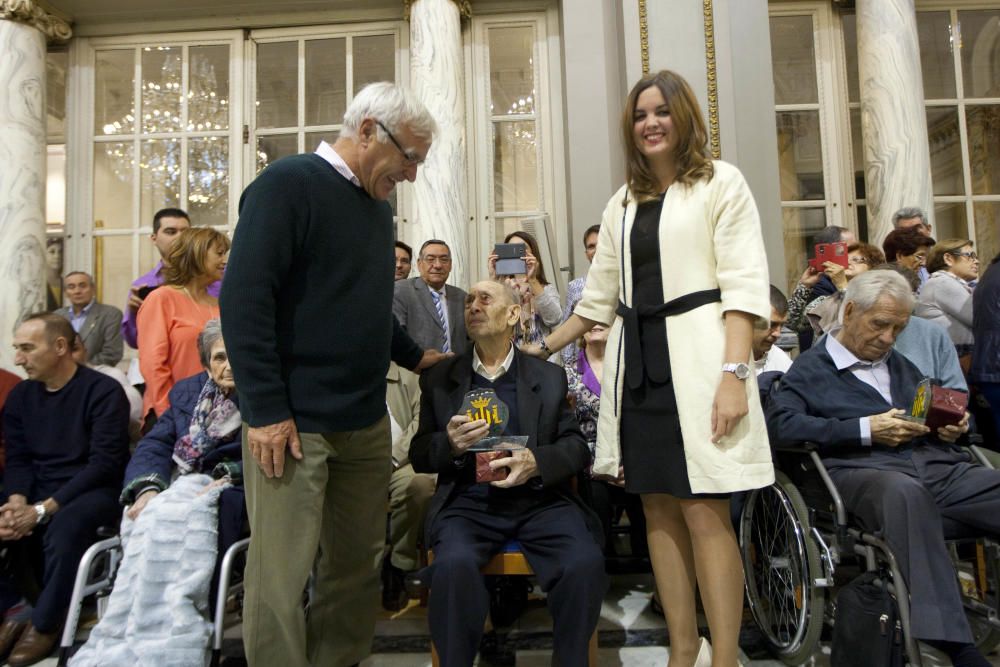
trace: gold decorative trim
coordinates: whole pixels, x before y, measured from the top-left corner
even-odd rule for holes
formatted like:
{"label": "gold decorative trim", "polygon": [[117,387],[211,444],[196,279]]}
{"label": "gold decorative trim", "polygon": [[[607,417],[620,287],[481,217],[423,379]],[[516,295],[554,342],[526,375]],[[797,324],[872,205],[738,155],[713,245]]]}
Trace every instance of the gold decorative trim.
{"label": "gold decorative trim", "polygon": [[36,28],[44,34],[50,42],[66,42],[73,36],[71,26],[66,21],[51,14],[41,7],[33,0],[0,0],[0,19],[21,22]]}
{"label": "gold decorative trim", "polygon": [[639,27],[640,39],[640,50],[642,75],[645,76],[649,74],[649,55],[648,30],[646,0],[638,0]]}
{"label": "gold decorative trim", "polygon": [[[461,18],[470,19],[472,14],[471,0],[451,0],[457,5]],[[411,9],[412,5],[416,4],[420,0],[403,0],[404,8],[404,20],[409,21]]]}
{"label": "gold decorative trim", "polygon": [[709,129],[710,135],[710,148],[713,158],[720,159],[721,155],[719,120],[719,109],[714,32],[714,23],[713,4],[712,0],[703,0],[704,26],[704,32],[706,56],[707,89]]}

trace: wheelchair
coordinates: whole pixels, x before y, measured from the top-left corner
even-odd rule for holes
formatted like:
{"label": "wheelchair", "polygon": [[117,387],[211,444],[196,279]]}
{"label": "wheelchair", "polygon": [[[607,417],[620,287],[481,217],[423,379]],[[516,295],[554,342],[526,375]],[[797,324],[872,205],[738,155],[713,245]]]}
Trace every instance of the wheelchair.
{"label": "wheelchair", "polygon": [[[922,665],[918,642],[910,633],[909,594],[893,553],[879,537],[853,524],[815,446],[806,445],[793,449],[778,448],[774,453],[776,480],[773,485],[749,492],[739,516],[738,535],[744,570],[748,605],[770,653],[788,665],[803,665],[817,650],[824,624],[832,624],[835,601],[832,591],[859,571],[880,571],[890,593],[899,603],[899,623],[906,660],[915,667]],[[964,605],[977,647],[985,654],[1000,645],[1000,544],[992,540],[972,537],[958,525],[946,525],[945,534],[956,568]],[[992,467],[976,446],[969,450],[982,465]]]}
{"label": "wheelchair", "polygon": [[[120,537],[116,535],[93,544],[85,553],[79,565],[72,595],[61,639],[57,665],[63,667],[67,665],[77,632],[82,606],[87,597],[96,595],[98,617],[103,615],[124,553]],[[229,598],[243,595],[243,579],[234,577],[238,558],[245,555],[251,539],[247,537],[232,544],[226,551],[222,558],[219,577],[219,583],[213,607],[213,630],[211,650],[211,667],[220,665],[226,607]]]}

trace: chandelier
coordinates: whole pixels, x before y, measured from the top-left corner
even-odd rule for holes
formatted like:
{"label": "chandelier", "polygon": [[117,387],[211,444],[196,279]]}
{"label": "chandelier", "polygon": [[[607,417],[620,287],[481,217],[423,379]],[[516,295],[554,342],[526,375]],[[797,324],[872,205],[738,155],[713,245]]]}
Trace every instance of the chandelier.
{"label": "chandelier", "polygon": [[[138,122],[142,125],[135,130],[143,135],[173,133],[179,136],[144,140],[137,159],[144,187],[163,200],[159,203],[165,206],[180,197],[182,172],[181,150],[183,146],[179,132],[219,132],[219,135],[187,137],[188,204],[212,208],[217,202],[224,207],[228,197],[229,175],[229,107],[227,97],[216,92],[219,88],[214,64],[210,58],[190,58],[188,91],[183,90],[183,63],[181,46],[144,47],[145,52],[162,52],[163,60],[156,77],[146,75],[146,62],[143,63],[143,81],[141,87],[141,118],[137,120],[133,109],[119,120],[103,125],[104,135],[117,135]],[[136,158],[129,143],[104,143],[104,149],[114,174],[122,182],[131,183]],[[186,97],[188,122],[181,117],[182,100]]]}

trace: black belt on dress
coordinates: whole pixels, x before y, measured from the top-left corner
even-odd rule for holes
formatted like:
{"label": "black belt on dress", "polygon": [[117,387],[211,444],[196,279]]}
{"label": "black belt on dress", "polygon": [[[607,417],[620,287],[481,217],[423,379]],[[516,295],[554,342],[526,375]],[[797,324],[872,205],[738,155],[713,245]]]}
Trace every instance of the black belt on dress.
{"label": "black belt on dress", "polygon": [[[689,293],[659,305],[641,305],[637,307],[629,307],[620,300],[615,313],[623,319],[623,335],[625,351],[625,364],[628,386],[635,390],[643,384],[643,355],[640,337],[640,319],[662,319],[687,312],[707,304],[721,301],[721,290],[717,288]],[[670,379],[669,370],[669,358],[664,349],[663,365],[667,366],[665,379]]]}

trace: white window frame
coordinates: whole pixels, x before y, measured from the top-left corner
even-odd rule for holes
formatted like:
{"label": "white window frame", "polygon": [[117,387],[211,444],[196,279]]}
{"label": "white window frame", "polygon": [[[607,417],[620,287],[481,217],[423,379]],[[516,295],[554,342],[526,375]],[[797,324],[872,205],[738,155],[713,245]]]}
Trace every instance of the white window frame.
{"label": "white window frame", "polygon": [[[545,267],[553,284],[564,283],[568,270],[569,227],[567,219],[562,111],[562,95],[556,74],[561,71],[560,40],[557,8],[545,11],[473,16],[467,36],[470,41],[466,50],[468,78],[467,95],[468,120],[471,137],[468,148],[468,175],[474,195],[470,202],[469,275],[473,277],[487,275],[486,259],[493,249],[497,219],[546,215],[551,227],[559,266]],[[492,125],[493,117],[489,108],[491,99],[488,31],[492,28],[520,27],[529,26],[535,30],[535,48],[533,57],[536,85],[535,113],[524,117],[538,122],[536,158],[539,168],[539,210],[508,212],[495,216]]]}

